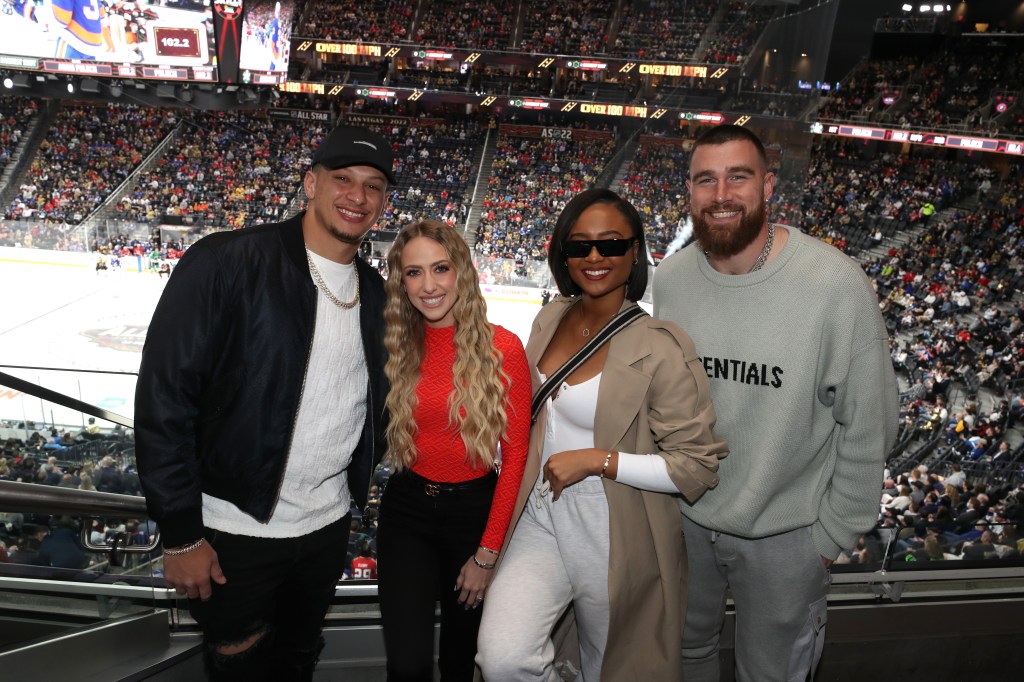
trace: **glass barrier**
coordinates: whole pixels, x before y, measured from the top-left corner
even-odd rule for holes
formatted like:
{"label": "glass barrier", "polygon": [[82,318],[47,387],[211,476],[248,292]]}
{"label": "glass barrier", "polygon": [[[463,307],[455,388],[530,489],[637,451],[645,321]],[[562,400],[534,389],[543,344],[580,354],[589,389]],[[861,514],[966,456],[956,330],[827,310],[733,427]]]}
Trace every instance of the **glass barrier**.
{"label": "glass barrier", "polygon": [[[3,444],[0,480],[67,491],[94,491],[136,496],[142,495],[136,468],[133,431],[117,421],[131,423],[135,375],[115,372],[91,372],[3,366],[0,370],[10,377],[8,384],[24,381],[98,407],[109,419],[91,416],[82,411],[27,393],[22,385],[0,389],[0,440]],[[112,548],[152,548],[156,527],[144,518],[144,505],[139,505],[139,515],[108,517],[27,511],[5,506],[0,514],[0,536],[10,564],[118,574],[150,575],[138,570],[151,559],[146,553],[110,554]]]}
{"label": "glass barrier", "polygon": [[[1024,501],[1024,482],[1019,449],[1008,462],[1017,462],[1015,468],[999,468],[1000,452],[971,461],[944,444],[932,451],[933,475],[917,484],[910,472],[934,436],[906,425],[901,436],[907,442],[889,459],[894,473],[879,501],[880,526],[866,534],[833,565],[834,575],[864,575],[854,592],[863,595],[863,583],[878,571],[905,574],[942,568],[958,570],[963,576],[978,568],[1022,567],[1024,535],[1018,528]],[[0,480],[39,489],[82,490],[141,496],[132,429],[119,422],[131,423],[136,376],[130,373],[86,371],[0,366],[0,371],[11,377],[0,388],[0,440],[4,448]],[[148,608],[154,599],[168,597],[162,589],[162,561],[157,542],[159,528],[146,517],[143,503],[137,513],[113,515],[59,512],[20,507],[4,495],[0,504],[0,576],[70,584],[125,584],[148,589],[147,599],[132,598],[117,608]],[[374,472],[366,508],[352,510],[352,528],[339,592],[374,599],[377,573],[376,539],[379,508],[391,471],[382,464]],[[97,408],[98,417],[30,393],[19,381],[35,384]],[[96,618],[123,612],[103,606],[103,601],[71,590],[67,595],[49,593],[46,599],[56,604],[65,599],[76,605],[69,612],[82,613],[81,599],[96,603]],[[544,262],[523,263],[486,261],[487,266],[513,277],[522,266],[529,277],[547,271]],[[948,490],[939,478],[953,475],[952,463],[969,470],[959,491]],[[20,591],[3,596],[6,608],[24,609],[29,602]],[[351,614],[353,610],[343,606],[337,612]]]}
{"label": "glass barrier", "polygon": [[[0,465],[0,479],[5,487],[0,495],[0,613],[19,622],[18,628],[5,628],[4,649],[15,648],[33,639],[57,635],[86,625],[154,611],[159,574],[156,525],[147,519],[135,466],[133,432],[120,424],[33,396],[7,382],[0,389],[0,442],[4,447]],[[103,375],[98,383],[85,374],[0,367],[0,372],[79,396],[90,403],[119,407],[129,405],[135,377]],[[98,491],[139,497],[125,510],[82,507],[80,491]]]}
{"label": "glass barrier", "polygon": [[179,225],[169,225],[119,219],[105,219],[89,220],[74,224],[31,218],[3,219],[6,236],[0,238],[0,246],[47,249],[59,251],[82,252],[93,251],[97,247],[114,243],[151,242],[155,233],[159,233],[161,243],[180,242],[193,243],[214,229],[197,227],[186,223]]}

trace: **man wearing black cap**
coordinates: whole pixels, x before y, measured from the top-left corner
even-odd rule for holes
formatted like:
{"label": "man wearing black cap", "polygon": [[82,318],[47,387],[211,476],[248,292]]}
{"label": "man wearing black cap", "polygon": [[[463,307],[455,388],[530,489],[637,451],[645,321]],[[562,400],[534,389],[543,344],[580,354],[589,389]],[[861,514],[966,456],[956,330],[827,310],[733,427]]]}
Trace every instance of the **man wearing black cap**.
{"label": "man wearing black cap", "polygon": [[203,630],[211,679],[252,680],[310,680],[322,645],[321,625],[344,565],[351,504],[365,506],[370,474],[384,452],[386,378],[382,345],[384,296],[382,277],[357,256],[361,239],[385,211],[388,186],[394,183],[392,148],[382,136],[361,127],[339,127],[319,143],[304,179],[308,210],[287,221],[210,235],[190,247],[168,281],[149,328],[141,364],[136,397],[136,456],[150,515],[159,523],[164,549],[164,575],[168,586],[189,597],[189,607]]}

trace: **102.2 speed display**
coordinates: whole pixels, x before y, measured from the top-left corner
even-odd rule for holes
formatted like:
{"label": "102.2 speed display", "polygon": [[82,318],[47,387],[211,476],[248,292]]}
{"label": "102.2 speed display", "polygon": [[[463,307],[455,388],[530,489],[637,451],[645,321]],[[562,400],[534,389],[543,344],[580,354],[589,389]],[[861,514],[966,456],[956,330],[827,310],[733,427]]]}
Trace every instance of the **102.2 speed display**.
{"label": "102.2 speed display", "polygon": [[200,40],[201,37],[197,29],[174,27],[153,27],[156,55],[162,57],[178,57],[201,58]]}

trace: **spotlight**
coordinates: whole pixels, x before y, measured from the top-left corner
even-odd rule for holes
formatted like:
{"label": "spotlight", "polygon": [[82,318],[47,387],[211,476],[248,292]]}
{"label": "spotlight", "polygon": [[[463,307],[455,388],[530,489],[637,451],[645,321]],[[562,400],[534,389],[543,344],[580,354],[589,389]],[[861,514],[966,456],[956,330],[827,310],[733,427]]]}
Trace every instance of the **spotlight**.
{"label": "spotlight", "polygon": [[940,13],[944,11],[943,5],[939,4],[935,4],[934,6],[933,4],[932,10],[937,13]]}
{"label": "spotlight", "polygon": [[74,94],[75,90],[75,84],[71,81],[69,80],[66,87],[69,94]]}
{"label": "spotlight", "polygon": [[919,10],[922,13],[926,13],[930,11],[931,10],[931,6],[927,5],[920,5]]}
{"label": "spotlight", "polygon": [[114,83],[109,86],[110,95],[114,98],[120,98],[123,94],[123,89],[120,84]]}
{"label": "spotlight", "polygon": [[9,76],[5,76],[3,80],[3,84],[5,88],[10,89],[14,88],[14,83],[13,79]]}
{"label": "spotlight", "polygon": [[905,12],[911,12],[913,8],[912,4],[907,3],[902,5],[902,10]]}

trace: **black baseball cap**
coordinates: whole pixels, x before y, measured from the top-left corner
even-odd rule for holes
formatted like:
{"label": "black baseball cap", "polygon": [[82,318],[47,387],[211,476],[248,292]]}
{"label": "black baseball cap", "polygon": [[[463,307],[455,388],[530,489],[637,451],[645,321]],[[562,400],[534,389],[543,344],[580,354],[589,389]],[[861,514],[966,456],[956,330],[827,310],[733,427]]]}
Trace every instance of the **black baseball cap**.
{"label": "black baseball cap", "polygon": [[319,164],[331,170],[358,165],[366,165],[377,169],[384,173],[391,184],[396,184],[393,172],[394,157],[391,146],[383,136],[367,128],[355,126],[339,126],[323,139],[312,156],[312,166]]}

